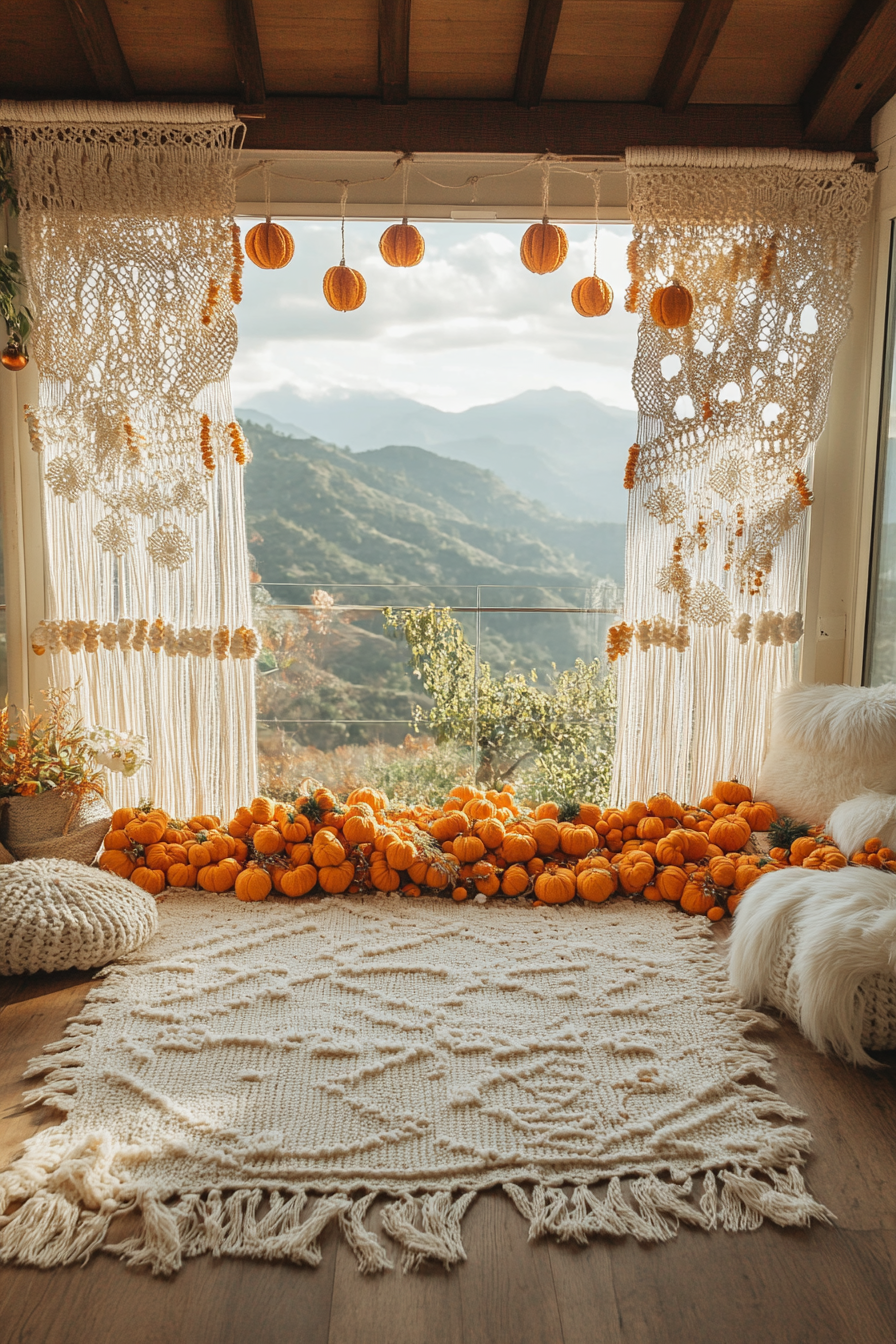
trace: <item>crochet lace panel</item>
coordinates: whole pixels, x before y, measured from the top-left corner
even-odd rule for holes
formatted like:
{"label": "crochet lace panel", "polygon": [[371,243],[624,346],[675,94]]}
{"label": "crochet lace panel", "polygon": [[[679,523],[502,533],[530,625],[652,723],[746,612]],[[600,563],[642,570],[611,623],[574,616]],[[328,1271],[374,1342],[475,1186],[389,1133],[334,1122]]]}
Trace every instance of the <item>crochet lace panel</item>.
{"label": "crochet lace panel", "polygon": [[833,358],[850,320],[849,292],[858,252],[858,234],[868,208],[873,177],[861,168],[822,172],[781,167],[746,169],[629,168],[630,204],[633,223],[632,272],[638,290],[635,310],[647,316],[652,293],[675,279],[687,287],[694,297],[694,317],[687,326],[669,331],[646,319],[640,327],[634,386],[641,414],[658,422],[638,458],[637,479],[655,479],[705,460],[713,444],[738,439],[750,447],[742,453],[746,495],[779,487],[804,458],[824,426]]}
{"label": "crochet lace panel", "polygon": [[[152,735],[156,796],[193,807],[200,794],[219,805],[232,786],[223,775],[237,764],[222,741],[234,723],[253,719],[248,673],[223,687],[203,687],[212,721],[200,745],[191,722],[198,682],[187,668],[130,668],[126,652],[117,671],[96,671],[76,635],[123,621],[180,631],[177,654],[209,658],[213,634],[250,633],[251,607],[241,472],[248,453],[230,404],[229,375],[238,339],[233,305],[239,299],[242,253],[233,223],[235,142],[241,128],[230,107],[179,105],[26,104],[0,103],[1,122],[9,127],[24,266],[36,322],[31,347],[41,378],[39,406],[25,408],[29,438],[42,457],[48,581],[46,619],[62,636],[46,643],[58,685],[83,680],[83,710],[88,720]],[[255,779],[248,746],[235,771],[245,786]],[[160,724],[171,724],[170,741],[162,742]],[[217,715],[231,723],[218,733]],[[192,761],[188,775],[177,763]]]}
{"label": "crochet lace panel", "polygon": [[[628,307],[642,316],[632,383],[639,407],[639,448],[630,455],[625,631],[675,630],[675,639],[635,638],[631,653],[621,659],[620,731],[625,747],[617,754],[614,796],[622,800],[659,787],[696,798],[725,773],[754,779],[766,747],[770,693],[792,676],[793,646],[801,636],[800,598],[812,451],[824,425],[834,357],[850,319],[849,294],[874,178],[851,163],[852,156],[777,151],[641,149],[627,152],[632,231]],[[657,289],[677,282],[693,296],[693,315],[688,325],[669,330],[652,320],[649,303]]]}
{"label": "crochet lace panel", "polygon": [[9,116],[25,266],[37,319],[32,345],[42,380],[36,442],[45,452],[47,486],[74,506],[86,494],[103,510],[88,529],[101,549],[121,558],[140,545],[156,564],[174,571],[187,563],[196,545],[183,521],[209,508],[211,474],[200,452],[204,401],[213,398],[217,415],[206,436],[216,457],[229,454],[226,382],[238,340],[230,285],[234,264],[232,229],[234,120],[151,121],[59,122],[50,104],[43,120],[17,118],[14,104]]}

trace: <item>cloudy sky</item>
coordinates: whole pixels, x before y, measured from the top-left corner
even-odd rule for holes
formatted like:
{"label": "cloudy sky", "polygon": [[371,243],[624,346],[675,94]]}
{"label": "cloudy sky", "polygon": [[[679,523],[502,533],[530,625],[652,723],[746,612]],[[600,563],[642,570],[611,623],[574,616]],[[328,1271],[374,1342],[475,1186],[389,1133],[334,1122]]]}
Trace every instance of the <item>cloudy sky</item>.
{"label": "cloudy sky", "polygon": [[282,271],[264,272],[247,262],[244,272],[244,301],[239,309],[240,347],[232,378],[235,404],[262,403],[264,392],[287,387],[306,397],[326,396],[345,389],[410,397],[443,410],[462,410],[473,405],[500,401],[524,391],[558,386],[584,392],[609,405],[628,408],[635,406],[630,383],[638,320],[624,311],[625,249],[630,236],[629,225],[601,226],[598,244],[598,271],[615,289],[614,308],[604,319],[583,319],[573,310],[569,295],[575,281],[592,273],[594,225],[569,225],[569,254],[563,266],[551,276],[532,276],[519,261],[519,242],[526,225],[435,221],[420,225],[426,241],[426,255],[418,267],[407,270],[389,268],[377,252],[383,223],[348,221],[346,228],[346,262],[363,272],[369,289],[365,305],[352,314],[331,311],[321,293],[322,274],[340,259],[339,222],[288,221],[297,245],[292,263]]}

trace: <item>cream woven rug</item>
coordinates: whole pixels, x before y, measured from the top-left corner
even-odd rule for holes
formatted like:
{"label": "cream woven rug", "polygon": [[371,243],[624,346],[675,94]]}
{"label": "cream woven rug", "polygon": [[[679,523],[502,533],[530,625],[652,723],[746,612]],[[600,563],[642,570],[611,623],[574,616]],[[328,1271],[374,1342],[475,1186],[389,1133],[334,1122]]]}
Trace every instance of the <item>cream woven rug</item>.
{"label": "cream woven rug", "polygon": [[[500,1184],[538,1235],[585,1241],[594,1234],[632,1235],[644,1242],[668,1240],[682,1221],[706,1229],[754,1229],[764,1220],[802,1226],[827,1213],[806,1191],[799,1173],[811,1136],[792,1122],[801,1118],[768,1088],[770,1049],[743,1033],[765,1019],[741,1008],[728,987],[721,959],[696,922],[666,907],[619,900],[599,907],[536,908],[521,902],[482,907],[388,897],[352,902],[242,904],[229,897],[183,894],[161,904],[159,937],[91,992],[84,1014],[28,1070],[44,1082],[27,1096],[67,1111],[66,1122],[38,1133],[0,1182],[0,1260],[47,1266],[85,1261],[99,1247],[160,1274],[178,1270],[184,1257],[204,1253],[317,1264],[319,1232],[335,1218],[365,1272],[390,1268],[397,1253],[406,1269],[432,1258],[448,1266],[464,1258],[460,1220],[478,1190]],[[378,1194],[385,1241],[368,1226],[370,1206]],[[134,1234],[115,1242],[115,1218],[129,1212]]]}

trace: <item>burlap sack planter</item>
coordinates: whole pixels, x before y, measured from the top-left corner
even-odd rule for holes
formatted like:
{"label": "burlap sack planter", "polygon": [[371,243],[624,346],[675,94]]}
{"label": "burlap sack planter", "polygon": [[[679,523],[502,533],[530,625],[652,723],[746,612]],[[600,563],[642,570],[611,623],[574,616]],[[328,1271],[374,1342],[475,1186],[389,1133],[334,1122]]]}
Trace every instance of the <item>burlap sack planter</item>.
{"label": "burlap sack planter", "polygon": [[16,859],[49,858],[67,859],[85,864],[92,863],[109,827],[111,812],[105,800],[94,795],[79,799],[76,794],[58,788],[30,797],[13,795],[1,801],[0,840]]}

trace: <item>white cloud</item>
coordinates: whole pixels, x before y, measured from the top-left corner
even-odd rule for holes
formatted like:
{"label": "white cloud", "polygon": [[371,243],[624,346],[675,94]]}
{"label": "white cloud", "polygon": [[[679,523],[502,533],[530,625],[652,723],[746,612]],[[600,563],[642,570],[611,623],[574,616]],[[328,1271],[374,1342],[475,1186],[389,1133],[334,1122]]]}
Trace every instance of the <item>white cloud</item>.
{"label": "white cloud", "polygon": [[532,276],[519,261],[519,241],[525,225],[432,222],[421,225],[427,252],[420,266],[407,270],[389,268],[377,252],[382,223],[348,221],[346,228],[346,261],[364,273],[369,291],[364,307],[351,314],[334,313],[323,299],[322,280],[327,267],[340,261],[339,222],[287,222],[297,243],[294,260],[284,271],[264,272],[247,262],[244,272],[244,301],[238,312],[241,342],[232,378],[238,404],[285,385],[308,397],[340,388],[401,394],[449,411],[503,399],[529,389],[556,386],[583,391],[608,404],[632,408],[631,374],[638,320],[623,310],[629,226],[600,227],[597,270],[615,289],[614,309],[603,319],[583,319],[573,310],[569,295],[574,282],[593,271],[593,225],[569,225],[569,253],[563,268],[549,276]]}

